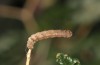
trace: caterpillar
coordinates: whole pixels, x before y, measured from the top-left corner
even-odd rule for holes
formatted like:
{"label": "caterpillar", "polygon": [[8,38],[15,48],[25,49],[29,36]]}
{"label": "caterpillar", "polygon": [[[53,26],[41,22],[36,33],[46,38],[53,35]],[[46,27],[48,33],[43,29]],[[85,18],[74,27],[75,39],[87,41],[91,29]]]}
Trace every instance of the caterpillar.
{"label": "caterpillar", "polygon": [[72,32],[69,30],[49,30],[47,31],[39,32],[30,36],[28,39],[27,44],[28,49],[33,49],[34,43],[38,42],[37,41],[49,38],[60,37],[68,38],[72,36]]}
{"label": "caterpillar", "polygon": [[37,34],[33,34],[28,38],[27,45],[28,50],[29,49],[27,53],[27,56],[26,65],[29,65],[30,60],[31,56],[30,58],[31,55],[31,52],[34,47],[34,45],[37,41],[45,39],[57,37],[61,37],[68,38],[72,36],[72,32],[69,30],[47,30],[49,31],[44,31],[36,33]]}

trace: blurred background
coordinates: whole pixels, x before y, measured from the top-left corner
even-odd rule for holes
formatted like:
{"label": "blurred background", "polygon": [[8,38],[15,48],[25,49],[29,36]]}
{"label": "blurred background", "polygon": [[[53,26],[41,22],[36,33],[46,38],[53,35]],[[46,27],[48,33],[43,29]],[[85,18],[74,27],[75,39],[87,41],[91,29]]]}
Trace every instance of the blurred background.
{"label": "blurred background", "polygon": [[27,50],[28,50],[26,46],[27,42],[27,38],[32,34],[37,33],[35,32],[42,31],[52,29],[69,29],[73,32],[73,36],[69,39],[61,38],[56,38],[44,40],[37,42],[37,44],[35,44],[35,47],[32,52],[32,56],[30,65],[57,65],[56,61],[55,63],[55,57],[58,52],[66,53],[73,58],[77,58],[80,60],[81,64],[82,65],[100,65],[100,22],[100,0],[0,0],[0,65],[25,65],[26,57]]}

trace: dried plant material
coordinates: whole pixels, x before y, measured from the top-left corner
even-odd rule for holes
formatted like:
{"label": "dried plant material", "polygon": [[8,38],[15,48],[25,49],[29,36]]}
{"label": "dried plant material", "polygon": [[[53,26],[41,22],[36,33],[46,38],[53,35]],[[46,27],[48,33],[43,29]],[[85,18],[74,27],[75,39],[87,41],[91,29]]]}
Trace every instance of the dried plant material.
{"label": "dried plant material", "polygon": [[40,40],[51,38],[57,37],[61,37],[68,38],[72,36],[72,32],[69,30],[49,30],[47,31],[39,32],[30,36],[28,39],[27,44],[27,46],[29,50],[27,54],[27,58],[26,65],[30,65],[29,64],[31,53],[31,51],[34,47],[35,42],[39,41]]}
{"label": "dried plant material", "polygon": [[29,49],[27,53],[27,60],[26,65],[29,65],[31,53],[31,49]]}

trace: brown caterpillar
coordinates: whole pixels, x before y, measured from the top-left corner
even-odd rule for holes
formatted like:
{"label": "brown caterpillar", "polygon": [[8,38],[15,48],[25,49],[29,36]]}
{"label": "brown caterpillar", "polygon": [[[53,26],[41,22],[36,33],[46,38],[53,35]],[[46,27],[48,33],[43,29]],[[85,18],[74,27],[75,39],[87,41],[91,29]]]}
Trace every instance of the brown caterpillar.
{"label": "brown caterpillar", "polygon": [[47,31],[39,32],[30,36],[28,39],[27,43],[27,47],[30,49],[32,49],[34,45],[34,43],[40,40],[46,39],[49,38],[60,37],[64,37],[68,38],[72,36],[72,32],[69,30],[49,30]]}
{"label": "brown caterpillar", "polygon": [[59,37],[63,37],[68,38],[72,36],[72,32],[69,30],[49,30],[47,31],[39,32],[30,36],[28,39],[27,44],[27,48],[29,49],[27,53],[27,56],[26,65],[29,65],[30,60],[31,56],[30,58],[31,55],[31,52],[35,43],[36,42],[40,40],[46,39],[49,38]]}

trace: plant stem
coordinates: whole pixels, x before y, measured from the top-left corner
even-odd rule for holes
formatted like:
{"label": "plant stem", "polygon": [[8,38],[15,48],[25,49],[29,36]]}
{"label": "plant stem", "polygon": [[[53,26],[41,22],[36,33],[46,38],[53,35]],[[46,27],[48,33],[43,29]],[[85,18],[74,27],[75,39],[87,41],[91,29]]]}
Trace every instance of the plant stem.
{"label": "plant stem", "polygon": [[29,64],[31,57],[31,53],[32,49],[29,49],[27,53],[27,56],[26,65],[30,65]]}

